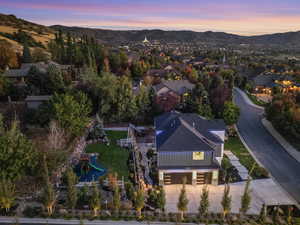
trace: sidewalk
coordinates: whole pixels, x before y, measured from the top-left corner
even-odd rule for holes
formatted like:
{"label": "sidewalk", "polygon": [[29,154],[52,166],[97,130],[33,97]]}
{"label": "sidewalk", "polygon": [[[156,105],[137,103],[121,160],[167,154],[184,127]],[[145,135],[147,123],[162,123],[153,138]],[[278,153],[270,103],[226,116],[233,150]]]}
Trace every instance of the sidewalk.
{"label": "sidewalk", "polygon": [[262,121],[261,121],[264,126],[269,132],[283,147],[292,157],[300,163],[300,152],[296,149],[290,144],[286,141],[284,137],[283,137],[277,132],[273,126],[267,119],[263,118]]}
{"label": "sidewalk", "polygon": [[225,150],[224,153],[228,158],[231,164],[237,169],[240,176],[243,181],[248,179],[249,175],[249,173],[247,169],[248,168],[246,168],[241,164],[239,160],[231,151],[227,150]]}

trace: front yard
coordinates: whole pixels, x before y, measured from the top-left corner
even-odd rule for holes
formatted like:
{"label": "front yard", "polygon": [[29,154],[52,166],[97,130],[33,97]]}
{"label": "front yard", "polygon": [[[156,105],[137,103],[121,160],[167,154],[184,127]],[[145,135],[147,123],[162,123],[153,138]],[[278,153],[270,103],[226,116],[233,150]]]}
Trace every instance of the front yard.
{"label": "front yard", "polygon": [[266,170],[258,165],[255,160],[248,151],[240,140],[238,136],[236,137],[229,137],[229,139],[225,142],[225,146],[224,147],[232,152],[235,156],[239,158],[240,163],[247,168],[249,172],[252,170],[254,164],[255,166],[251,174],[250,174],[253,179],[267,178],[268,174]]}
{"label": "front yard", "polygon": [[108,170],[108,172],[117,172],[120,179],[123,176],[126,181],[128,179],[129,173],[127,164],[127,160],[129,156],[129,151],[126,149],[122,148],[117,145],[117,140],[128,137],[127,136],[127,132],[121,131],[106,131],[106,133],[110,142],[110,145],[95,143],[97,144],[91,144],[87,146],[86,151],[88,153],[99,153],[99,158],[98,160],[100,164]]}

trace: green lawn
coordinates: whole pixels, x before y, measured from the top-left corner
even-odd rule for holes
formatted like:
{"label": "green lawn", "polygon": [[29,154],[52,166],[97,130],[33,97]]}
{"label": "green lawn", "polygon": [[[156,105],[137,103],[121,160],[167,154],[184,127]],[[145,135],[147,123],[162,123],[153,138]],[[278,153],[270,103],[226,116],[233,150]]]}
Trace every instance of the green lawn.
{"label": "green lawn", "polygon": [[267,173],[264,168],[260,167],[256,162],[255,160],[244,146],[242,142],[240,140],[238,136],[236,137],[229,137],[229,138],[225,143],[224,149],[229,150],[239,158],[241,164],[247,168],[249,172],[252,168],[255,163],[256,165],[251,175],[254,179],[259,178],[263,178],[267,177]]}
{"label": "green lawn", "polygon": [[127,160],[129,156],[129,151],[126,149],[122,148],[117,145],[117,140],[128,137],[127,136],[127,132],[123,131],[105,131],[108,136],[110,143],[110,145],[108,146],[104,144],[91,144],[87,146],[86,151],[88,153],[99,153],[99,157],[98,159],[100,164],[104,166],[110,172],[117,172],[120,179],[123,175],[126,180],[128,179],[129,173],[127,164]]}

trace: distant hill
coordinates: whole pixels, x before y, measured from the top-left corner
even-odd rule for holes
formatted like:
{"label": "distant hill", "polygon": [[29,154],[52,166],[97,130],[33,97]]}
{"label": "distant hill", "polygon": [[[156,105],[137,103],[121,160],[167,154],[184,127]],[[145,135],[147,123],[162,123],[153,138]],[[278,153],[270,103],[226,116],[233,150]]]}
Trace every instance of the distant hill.
{"label": "distant hill", "polygon": [[7,41],[12,44],[16,51],[21,51],[23,42],[26,40],[30,47],[40,47],[45,48],[51,39],[55,38],[54,37],[55,30],[45,26],[26,21],[27,20],[20,19],[13,15],[0,14],[0,38]]}
{"label": "distant hill", "polygon": [[94,37],[99,40],[106,42],[112,42],[125,43],[131,41],[142,41],[146,35],[150,40],[157,40],[169,42],[177,41],[188,42],[213,42],[223,44],[247,44],[270,45],[283,45],[288,47],[293,46],[300,46],[300,31],[298,32],[279,33],[267,35],[251,36],[242,36],[221,32],[213,32],[209,31],[205,32],[183,31],[175,31],[153,30],[134,30],[122,31],[112,30],[98,29],[78,27],[70,27],[58,25],[50,26],[55,30],[61,30],[65,32],[69,32],[76,36],[81,36],[84,34]]}

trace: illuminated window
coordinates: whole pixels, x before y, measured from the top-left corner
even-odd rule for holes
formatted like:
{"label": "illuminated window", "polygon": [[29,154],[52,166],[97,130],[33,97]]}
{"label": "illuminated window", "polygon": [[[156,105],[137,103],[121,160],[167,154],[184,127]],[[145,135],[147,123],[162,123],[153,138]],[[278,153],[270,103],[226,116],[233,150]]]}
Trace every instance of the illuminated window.
{"label": "illuminated window", "polygon": [[193,160],[204,160],[204,152],[193,152]]}

